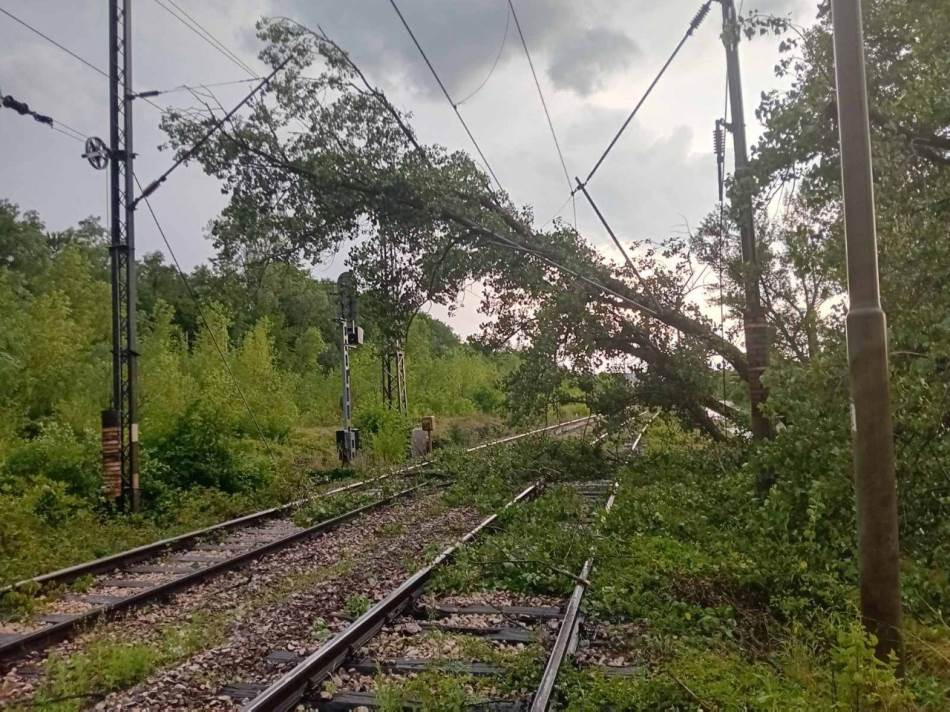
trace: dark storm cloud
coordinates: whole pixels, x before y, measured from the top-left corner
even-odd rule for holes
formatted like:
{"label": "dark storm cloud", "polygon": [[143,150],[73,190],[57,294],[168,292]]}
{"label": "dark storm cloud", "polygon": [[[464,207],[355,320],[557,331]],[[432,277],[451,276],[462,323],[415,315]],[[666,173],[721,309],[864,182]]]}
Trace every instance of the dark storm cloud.
{"label": "dark storm cloud", "polygon": [[[493,64],[504,41],[499,67],[525,59],[514,21],[508,19],[508,1],[451,2],[428,0],[399,0],[399,7],[454,98],[461,98],[480,84]],[[551,64],[551,79],[559,86],[568,87],[584,94],[608,77],[594,77],[599,73],[609,73],[627,66],[637,53],[636,45],[628,36],[607,26],[615,8],[623,5],[613,0],[598,0],[584,4],[543,0],[520,0],[515,5],[523,32],[536,65],[547,66],[546,56],[557,57]],[[374,74],[409,81],[417,90],[433,95],[440,92],[388,1],[364,2],[312,3],[299,0],[294,7],[296,18],[313,25],[320,24],[339,42],[352,50],[356,59]]]}
{"label": "dark storm cloud", "polygon": [[558,46],[547,72],[556,88],[570,89],[583,97],[603,87],[616,72],[627,68],[641,53],[635,42],[625,34],[605,27],[591,29],[570,37]]}
{"label": "dark storm cloud", "polygon": [[[702,0],[513,0],[572,176],[586,174],[679,39]],[[723,83],[718,7],[712,12],[601,167],[591,187],[596,200],[623,241],[660,238],[702,218],[716,199],[715,166],[706,137],[722,109]],[[262,47],[254,35],[254,22],[263,16],[288,16],[306,24],[323,26],[400,108],[413,113],[413,124],[423,141],[474,152],[469,141],[387,0],[187,0],[183,7],[260,74],[266,69],[255,57]],[[563,205],[569,191],[515,28],[511,22],[497,68],[480,93],[462,107],[466,119],[516,204],[532,206],[541,224]],[[39,211],[52,229],[63,229],[90,214],[104,215],[105,173],[94,172],[80,156],[82,145],[11,112],[0,112],[0,147],[9,170],[0,172],[0,196]],[[7,18],[0,19],[0,85],[5,91],[89,134],[107,135],[107,81]],[[485,80],[505,35],[507,0],[396,0],[456,101]],[[153,2],[135,2],[135,86],[145,89],[240,79],[246,74]],[[213,252],[201,231],[226,203],[217,181],[193,165],[180,170],[152,199],[181,261],[189,267],[207,260]],[[5,7],[100,66],[108,66],[104,3],[6,0]],[[136,172],[149,181],[167,167],[171,156],[155,150],[166,138],[158,127],[159,113],[144,103],[135,107]],[[774,88],[775,38],[768,37],[741,45],[749,117],[760,91]],[[797,22],[807,23],[814,19],[817,0],[745,0],[743,12],[794,13]],[[618,258],[596,217],[585,203],[577,204],[580,231],[609,256]],[[136,225],[140,253],[163,248],[163,242],[145,214]],[[232,106],[247,92],[247,84],[215,89],[223,105]],[[194,99],[182,92],[157,97],[158,103],[187,107]],[[452,324],[470,334],[479,319],[473,314],[461,314]],[[339,260],[319,274],[334,277],[343,261]],[[750,139],[760,127],[749,118]],[[574,219],[569,203],[561,214]]]}

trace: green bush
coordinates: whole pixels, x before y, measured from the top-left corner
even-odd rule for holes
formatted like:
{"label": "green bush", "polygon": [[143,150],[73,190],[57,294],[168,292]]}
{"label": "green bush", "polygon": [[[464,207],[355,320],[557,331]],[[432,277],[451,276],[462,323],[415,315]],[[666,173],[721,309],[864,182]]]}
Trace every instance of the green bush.
{"label": "green bush", "polygon": [[[746,462],[741,444],[718,445],[682,432],[670,421],[658,421],[648,434],[642,453],[623,474],[620,493],[598,540],[595,567],[587,604],[598,619],[637,626],[635,649],[643,664],[643,673],[622,681],[582,676],[568,686],[569,709],[592,710],[622,699],[638,701],[615,709],[686,709],[697,704],[709,709],[849,709],[938,710],[950,692],[945,652],[950,646],[950,632],[936,607],[923,616],[926,628],[912,618],[917,608],[907,607],[908,676],[902,689],[893,666],[873,659],[873,642],[858,625],[853,498],[848,478],[839,470],[848,455],[831,450],[839,444],[833,432],[808,440],[805,431],[824,427],[820,412],[810,413],[816,424],[787,425],[788,430],[755,450]],[[946,601],[946,576],[909,557],[905,569],[914,573],[904,596],[924,591],[929,601]],[[768,467],[776,481],[764,500],[756,494],[762,467]],[[810,445],[825,449],[825,456],[805,452]],[[795,459],[806,465],[803,475],[796,474]]]}
{"label": "green bush", "polygon": [[382,463],[394,463],[403,461],[408,451],[410,434],[412,427],[410,420],[398,411],[381,406],[374,406],[361,409],[354,420],[354,426],[360,430],[362,446],[371,453],[374,459]]}
{"label": "green bush", "polygon": [[4,464],[4,479],[13,478],[29,479],[35,476],[44,476],[65,484],[69,492],[93,500],[97,498],[101,485],[100,448],[99,437],[87,434],[77,435],[68,427],[53,421],[44,424],[38,436],[32,439],[19,441],[13,445]]}
{"label": "green bush", "polygon": [[91,508],[87,499],[70,493],[65,484],[42,477],[35,477],[28,481],[18,481],[0,486],[0,585],[151,541],[158,538],[159,529],[152,523],[140,517],[117,519],[102,518]]}
{"label": "green bush", "polygon": [[241,451],[238,438],[223,429],[224,424],[211,420],[199,409],[192,408],[182,415],[169,434],[156,441],[150,442],[144,455],[147,466],[143,468],[143,482],[155,493],[175,489],[187,489],[191,487],[215,488],[227,493],[248,492],[262,487],[267,482],[267,472],[261,468],[262,463],[253,461]]}
{"label": "green bush", "polygon": [[536,499],[504,512],[499,522],[499,532],[477,544],[464,548],[457,553],[452,565],[438,574],[434,587],[438,590],[458,592],[492,588],[539,594],[568,595],[576,582],[570,577],[578,573],[589,551],[585,543],[590,541],[591,532],[583,523],[584,502],[571,488],[557,487],[545,492]]}

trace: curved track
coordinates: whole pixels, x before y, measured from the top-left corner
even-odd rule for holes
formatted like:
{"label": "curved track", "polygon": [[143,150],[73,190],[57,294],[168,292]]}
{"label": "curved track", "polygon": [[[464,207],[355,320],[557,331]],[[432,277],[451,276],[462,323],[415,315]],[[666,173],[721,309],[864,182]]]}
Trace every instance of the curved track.
{"label": "curved track", "polygon": [[[251,514],[199,530],[19,582],[8,588],[52,589],[83,581],[82,591],[64,594],[28,622],[0,636],[0,660],[14,659],[66,639],[91,623],[164,598],[313,536],[328,532],[365,513],[418,491],[422,485],[417,484],[371,501],[311,527],[299,527],[289,517],[306,499]],[[320,498],[361,490],[373,495],[372,487],[397,476],[421,475],[428,462],[421,462],[377,477],[353,483],[315,495]],[[560,435],[585,427],[590,418],[581,418],[483,444],[467,450],[472,452],[546,433]]]}
{"label": "curved track", "polygon": [[[577,576],[578,583],[570,597],[561,601],[548,601],[541,605],[506,605],[486,598],[481,602],[435,601],[420,605],[418,600],[435,571],[450,561],[458,550],[492,525],[503,510],[515,506],[535,495],[540,490],[538,484],[526,488],[497,513],[485,519],[453,545],[441,552],[432,562],[414,573],[382,600],[313,654],[298,662],[295,667],[262,691],[252,683],[235,684],[222,691],[240,701],[246,700],[245,712],[269,712],[297,709],[337,711],[376,708],[380,701],[371,689],[345,689],[329,694],[320,686],[339,670],[346,670],[345,679],[360,680],[363,688],[374,686],[367,679],[380,674],[412,675],[429,670],[449,670],[476,677],[499,674],[500,670],[490,662],[458,662],[428,658],[372,656],[372,643],[379,635],[405,650],[424,648],[422,637],[429,630],[451,631],[455,635],[472,636],[498,644],[524,645],[538,642],[556,626],[557,634],[549,653],[536,691],[528,697],[472,703],[479,709],[543,712],[549,709],[559,669],[572,653],[579,623],[580,606],[593,563],[589,558]],[[594,510],[606,500],[608,512],[614,500],[611,482],[588,482],[575,485]],[[486,619],[514,620],[514,625],[484,625]],[[447,623],[433,622],[440,619],[451,621]]]}

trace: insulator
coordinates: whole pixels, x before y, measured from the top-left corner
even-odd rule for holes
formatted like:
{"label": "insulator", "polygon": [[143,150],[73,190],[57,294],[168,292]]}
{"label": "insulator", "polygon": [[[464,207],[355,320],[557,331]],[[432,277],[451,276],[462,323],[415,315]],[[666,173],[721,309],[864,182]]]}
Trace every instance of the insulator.
{"label": "insulator", "polygon": [[707,0],[700,8],[693,19],[690,25],[690,30],[692,31],[698,28],[710,11],[711,7],[711,3]]}
{"label": "insulator", "polygon": [[717,157],[720,158],[724,157],[725,151],[725,137],[721,121],[717,121],[714,131],[714,151]]}
{"label": "insulator", "polygon": [[8,95],[3,97],[2,103],[4,107],[12,109],[21,115],[26,115],[31,113],[28,104],[16,100],[11,96]]}

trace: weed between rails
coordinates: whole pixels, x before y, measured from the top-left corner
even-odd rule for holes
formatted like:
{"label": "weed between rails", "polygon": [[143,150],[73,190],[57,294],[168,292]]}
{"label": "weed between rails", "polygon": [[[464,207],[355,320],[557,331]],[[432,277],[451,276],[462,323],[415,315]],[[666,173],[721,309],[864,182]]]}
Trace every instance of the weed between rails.
{"label": "weed between rails", "polygon": [[[444,669],[426,671],[411,676],[379,675],[376,684],[376,693],[380,710],[399,712],[410,707],[433,712],[462,712],[479,703],[494,700],[528,699],[539,681],[545,658],[545,650],[537,642],[516,650],[469,636],[455,635],[435,631],[426,633],[422,646],[438,650],[440,658],[447,662]],[[498,667],[501,674],[488,677],[470,675],[464,672],[464,668],[453,669],[452,663],[482,662]]]}
{"label": "weed between rails", "polygon": [[[880,662],[873,657],[874,640],[862,631],[855,608],[856,575],[847,536],[825,541],[808,536],[809,519],[786,510],[779,483],[773,500],[763,503],[754,497],[755,474],[742,466],[735,452],[704,442],[661,422],[648,433],[644,454],[622,473],[620,494],[596,544],[596,561],[585,605],[589,619],[619,631],[609,650],[635,670],[629,677],[608,676],[587,668],[568,672],[559,687],[567,710],[817,710],[944,710],[950,697],[950,629],[939,619],[924,623],[907,621],[908,672],[900,683],[894,664]],[[598,648],[580,651],[597,661]]]}
{"label": "weed between rails", "polygon": [[[130,643],[115,639],[107,623],[91,631],[91,639],[80,651],[68,656],[52,654],[44,665],[44,679],[29,707],[60,712],[72,712],[112,692],[129,688],[144,681],[159,670],[179,662],[221,643],[235,620],[246,617],[261,609],[278,604],[299,592],[309,590],[322,581],[347,574],[356,565],[353,559],[345,559],[324,568],[290,576],[245,602],[238,611],[228,610],[208,614],[197,612],[186,623],[172,623],[158,627],[147,642]],[[321,626],[314,620],[314,635],[325,634],[325,620]]]}

